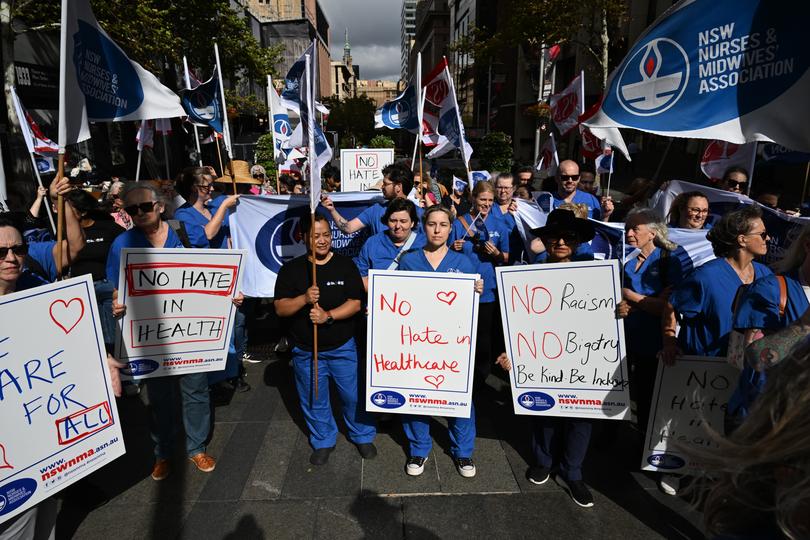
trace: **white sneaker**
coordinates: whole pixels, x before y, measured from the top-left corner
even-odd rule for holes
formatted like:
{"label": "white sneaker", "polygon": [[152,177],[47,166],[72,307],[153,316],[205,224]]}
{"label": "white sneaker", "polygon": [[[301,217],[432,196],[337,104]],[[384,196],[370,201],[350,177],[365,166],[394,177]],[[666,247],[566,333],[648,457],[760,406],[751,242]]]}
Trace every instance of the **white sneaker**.
{"label": "white sneaker", "polygon": [[419,476],[424,472],[425,464],[428,458],[427,457],[411,456],[408,460],[406,464],[406,473],[411,476]]}
{"label": "white sneaker", "polygon": [[456,466],[458,471],[461,476],[467,478],[473,478],[476,474],[476,466],[471,458],[458,458],[455,460]]}
{"label": "white sneaker", "polygon": [[661,491],[666,494],[672,496],[676,496],[680,488],[680,476],[671,474],[661,474],[658,481],[658,486]]}

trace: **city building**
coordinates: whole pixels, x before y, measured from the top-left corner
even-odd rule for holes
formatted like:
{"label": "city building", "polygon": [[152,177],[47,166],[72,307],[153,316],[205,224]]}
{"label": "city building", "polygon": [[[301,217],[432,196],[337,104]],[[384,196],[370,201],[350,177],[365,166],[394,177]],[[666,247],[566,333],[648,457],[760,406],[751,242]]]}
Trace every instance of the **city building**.
{"label": "city building", "polygon": [[357,80],[357,95],[365,95],[374,101],[377,107],[381,106],[384,102],[394,99],[398,94],[398,85],[396,81],[378,80]]}
{"label": "city building", "polygon": [[401,81],[407,81],[411,73],[409,69],[409,61],[411,48],[413,47],[414,41],[416,22],[416,7],[419,0],[403,0],[401,16]]}
{"label": "city building", "polygon": [[332,86],[332,93],[342,100],[348,97],[355,97],[357,94],[357,81],[359,78],[359,66],[353,64],[349,40],[348,29],[345,32],[344,53],[342,59],[331,62]]}
{"label": "city building", "polygon": [[421,0],[417,3],[416,10],[414,37],[414,43],[409,55],[409,75],[415,72],[418,52],[422,54],[422,76],[429,74],[435,65],[448,55],[448,49],[450,42],[450,13],[447,0]]}

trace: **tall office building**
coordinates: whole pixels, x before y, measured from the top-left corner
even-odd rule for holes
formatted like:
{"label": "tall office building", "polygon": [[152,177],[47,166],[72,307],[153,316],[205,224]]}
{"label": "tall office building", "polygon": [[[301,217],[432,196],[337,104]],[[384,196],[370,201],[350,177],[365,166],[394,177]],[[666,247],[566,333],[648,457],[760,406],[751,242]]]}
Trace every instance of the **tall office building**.
{"label": "tall office building", "polygon": [[409,62],[410,52],[414,42],[416,19],[416,7],[419,0],[403,0],[401,16],[401,80],[406,81],[410,75],[409,70]]}

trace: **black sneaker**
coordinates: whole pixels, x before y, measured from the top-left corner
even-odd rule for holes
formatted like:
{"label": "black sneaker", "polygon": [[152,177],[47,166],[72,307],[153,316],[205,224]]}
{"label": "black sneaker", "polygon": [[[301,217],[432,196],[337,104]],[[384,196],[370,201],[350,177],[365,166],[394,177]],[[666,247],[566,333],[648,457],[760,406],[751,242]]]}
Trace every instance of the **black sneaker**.
{"label": "black sneaker", "polygon": [[377,455],[377,449],[373,443],[357,443],[356,446],[360,454],[363,459],[374,459]]}
{"label": "black sneaker", "polygon": [[417,476],[421,475],[424,471],[425,464],[428,459],[427,457],[411,456],[406,463],[405,469],[407,474],[411,476]]}
{"label": "black sneaker", "polygon": [[533,466],[528,469],[527,475],[527,479],[532,483],[537,485],[541,485],[548,481],[550,477],[550,469],[540,466]]}
{"label": "black sneaker", "polygon": [[315,449],[311,455],[309,460],[311,464],[318,466],[326,464],[328,462],[329,456],[334,449],[334,447],[330,447],[324,448]]}
{"label": "black sneaker", "polygon": [[476,466],[471,458],[458,458],[455,460],[456,466],[458,471],[461,476],[467,478],[473,478],[476,474]]}
{"label": "black sneaker", "polygon": [[565,482],[572,500],[578,505],[582,507],[592,507],[594,504],[593,497],[584,481],[580,480],[572,481],[566,480]]}

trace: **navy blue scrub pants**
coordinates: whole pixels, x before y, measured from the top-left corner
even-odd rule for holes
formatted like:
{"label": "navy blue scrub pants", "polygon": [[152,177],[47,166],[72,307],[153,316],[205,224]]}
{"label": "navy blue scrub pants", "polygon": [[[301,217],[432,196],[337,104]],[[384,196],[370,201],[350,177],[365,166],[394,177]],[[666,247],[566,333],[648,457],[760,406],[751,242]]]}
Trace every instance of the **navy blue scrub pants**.
{"label": "navy blue scrub pants", "polygon": [[541,416],[535,416],[533,420],[532,448],[538,465],[550,469],[556,465],[559,473],[563,479],[573,481],[582,480],[581,468],[588,449],[592,428],[592,422],[588,419]]}
{"label": "navy blue scrub pants", "polygon": [[[447,417],[451,447],[451,455],[454,459],[463,458],[471,458],[474,450],[474,444],[476,435],[475,412],[474,406],[471,405],[471,413],[469,418]],[[417,457],[427,457],[432,449],[432,441],[430,433],[430,416],[414,415],[408,415],[402,419],[403,430],[409,441],[410,456]]]}

